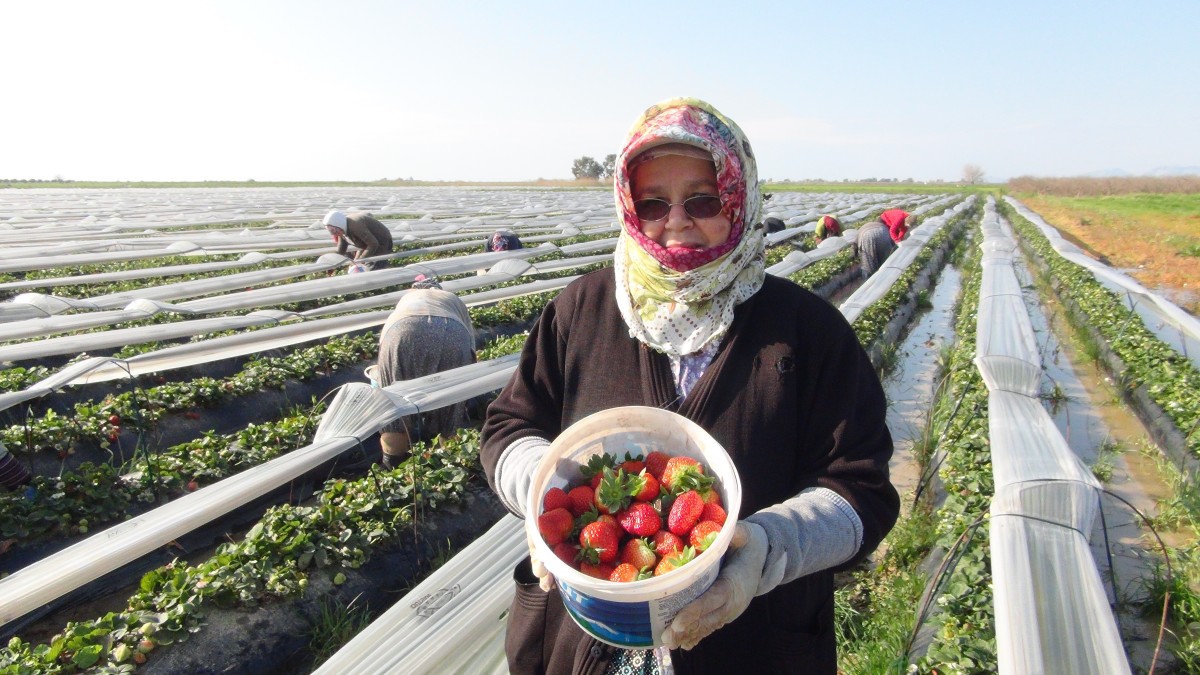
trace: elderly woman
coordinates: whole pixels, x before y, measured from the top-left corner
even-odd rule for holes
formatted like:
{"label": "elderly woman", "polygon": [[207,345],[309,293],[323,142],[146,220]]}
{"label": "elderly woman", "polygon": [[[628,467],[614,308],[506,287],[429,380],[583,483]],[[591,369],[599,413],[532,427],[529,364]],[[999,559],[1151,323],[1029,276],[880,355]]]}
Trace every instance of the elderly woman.
{"label": "elderly woman", "polygon": [[[568,286],[543,312],[524,346],[517,372],[488,411],[481,453],[491,484],[509,510],[522,517],[530,477],[552,438],[586,415],[615,406],[642,405],[671,409],[701,425],[727,450],[740,471],[743,514],[718,577],[709,590],[681,611],[663,635],[676,673],[834,673],[833,571],[858,563],[876,547],[898,516],[898,497],[887,476],[892,443],[884,418],[886,405],[879,380],[848,323],[830,304],[786,280],[766,275],[760,193],[752,147],[738,127],[709,104],[693,99],[675,99],[649,108],[632,129],[616,162],[615,195],[620,231],[613,268],[590,273]],[[509,614],[505,646],[513,673],[656,673],[660,667],[654,651],[617,649],[592,639],[571,621],[541,564],[528,560],[516,568],[517,592]]]}

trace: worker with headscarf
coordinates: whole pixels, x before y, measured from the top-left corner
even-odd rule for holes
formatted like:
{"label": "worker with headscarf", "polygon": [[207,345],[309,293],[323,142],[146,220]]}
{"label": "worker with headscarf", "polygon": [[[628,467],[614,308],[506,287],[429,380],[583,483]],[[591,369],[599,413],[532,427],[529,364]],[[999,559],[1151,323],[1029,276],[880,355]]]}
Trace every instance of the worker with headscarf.
{"label": "worker with headscarf", "polygon": [[[453,293],[441,289],[440,284],[433,279],[421,279],[402,295],[381,331],[378,361],[379,383],[385,387],[397,381],[408,380],[467,365],[475,361],[475,341],[472,323],[465,303]],[[400,418],[386,425],[381,431],[382,463],[386,468],[393,468],[407,457],[411,443],[429,440],[439,435],[448,436],[468,424],[467,403],[461,402]]]}
{"label": "worker with headscarf", "polygon": [[357,250],[354,256],[355,263],[365,271],[387,267],[388,260],[364,262],[363,259],[393,253],[393,240],[391,231],[369,213],[357,213],[347,214],[337,209],[328,211],[323,220],[323,224],[337,243],[337,254],[346,255],[349,245],[353,244]]}
{"label": "worker with headscarf", "polygon": [[887,227],[892,241],[897,244],[905,238],[910,230],[915,226],[915,216],[901,209],[889,209],[882,212],[878,219]]}
{"label": "worker with headscarf", "polygon": [[488,239],[484,247],[484,252],[495,252],[522,249],[523,245],[518,236],[510,230],[496,230]]}
{"label": "worker with headscarf", "polygon": [[828,215],[822,215],[817,219],[815,228],[814,235],[818,243],[829,237],[842,236],[842,228],[840,223],[834,216]]}
{"label": "worker with headscarf", "polygon": [[[832,305],[792,282],[765,272],[765,228],[754,152],[740,128],[711,105],[695,99],[674,99],[648,108],[629,133],[615,164],[614,193],[619,233],[612,266],[575,279],[542,312],[526,342],[515,373],[488,410],[479,453],[490,483],[510,513],[527,518],[531,476],[556,436],[591,413],[631,404],[672,410],[702,426],[728,452],[741,478],[741,512],[715,582],[701,596],[681,609],[661,635],[678,675],[721,673],[835,673],[837,669],[834,616],[833,573],[863,560],[880,542],[899,515],[899,497],[887,478],[892,442],[886,423],[887,403],[876,372],[849,324]],[[505,644],[511,672],[556,674],[660,673],[654,650],[614,648],[586,634],[573,622],[543,564],[533,555],[515,569],[516,595],[508,614]]]}

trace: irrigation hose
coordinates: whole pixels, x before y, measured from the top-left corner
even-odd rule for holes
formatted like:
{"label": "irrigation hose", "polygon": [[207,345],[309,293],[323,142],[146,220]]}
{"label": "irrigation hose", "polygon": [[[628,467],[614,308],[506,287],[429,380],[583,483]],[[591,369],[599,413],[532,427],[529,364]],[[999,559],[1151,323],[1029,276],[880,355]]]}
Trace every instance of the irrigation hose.
{"label": "irrigation hose", "polygon": [[974,537],[974,533],[982,522],[989,516],[985,510],[972,523],[967,526],[946,554],[934,575],[934,582],[933,586],[917,614],[917,620],[904,649],[904,660],[906,664],[920,628],[927,618],[928,612],[936,597],[943,581],[953,569],[958,559],[966,550],[965,543],[969,543]]}
{"label": "irrigation hose", "polygon": [[[913,501],[914,506],[919,503],[920,498],[925,489],[933,479],[942,464],[948,456],[948,453],[943,453],[941,457],[929,468],[927,472],[922,472]],[[945,435],[949,432],[951,423],[966,395],[965,391],[963,395],[959,400],[947,421],[946,426],[934,447],[940,447],[946,439]],[[972,410],[972,415],[978,413],[981,403],[977,401]]]}

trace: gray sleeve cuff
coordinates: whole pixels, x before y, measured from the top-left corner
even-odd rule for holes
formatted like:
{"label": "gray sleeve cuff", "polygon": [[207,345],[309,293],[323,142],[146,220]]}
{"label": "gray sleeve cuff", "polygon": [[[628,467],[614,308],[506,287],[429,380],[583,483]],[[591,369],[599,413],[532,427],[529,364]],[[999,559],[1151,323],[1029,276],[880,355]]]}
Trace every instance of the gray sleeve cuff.
{"label": "gray sleeve cuff", "polygon": [[746,520],[760,525],[767,533],[769,548],[761,580],[756,595],[765,593],[782,583],[786,583],[815,572],[833,567],[850,559],[857,553],[862,544],[863,528],[861,520],[850,504],[835,492],[826,488],[809,488],[785,502],[768,507],[748,516]]}
{"label": "gray sleeve cuff", "polygon": [[551,443],[541,437],[529,436],[514,441],[501,453],[495,472],[495,482],[499,498],[508,511],[524,519],[526,502],[530,490],[534,470]]}

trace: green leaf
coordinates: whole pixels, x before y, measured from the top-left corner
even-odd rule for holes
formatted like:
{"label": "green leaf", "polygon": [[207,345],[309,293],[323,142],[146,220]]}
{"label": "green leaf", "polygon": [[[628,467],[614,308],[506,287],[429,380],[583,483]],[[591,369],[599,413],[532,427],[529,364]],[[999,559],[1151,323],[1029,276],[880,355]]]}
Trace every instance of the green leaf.
{"label": "green leaf", "polygon": [[95,664],[100,658],[103,648],[101,645],[91,645],[77,651],[72,660],[74,664],[81,668],[88,668]]}

